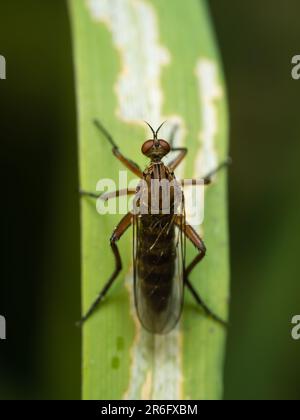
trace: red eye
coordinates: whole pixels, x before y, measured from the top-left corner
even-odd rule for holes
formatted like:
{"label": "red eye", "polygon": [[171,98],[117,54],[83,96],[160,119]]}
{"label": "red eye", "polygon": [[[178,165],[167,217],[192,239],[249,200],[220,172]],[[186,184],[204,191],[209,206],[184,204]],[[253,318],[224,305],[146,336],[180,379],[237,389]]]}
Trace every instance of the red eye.
{"label": "red eye", "polygon": [[154,144],[154,141],[153,140],[149,140],[147,141],[143,144],[143,145],[141,150],[143,154],[148,155],[146,154],[150,151]]}
{"label": "red eye", "polygon": [[160,139],[159,141],[160,145],[165,151],[167,154],[170,150],[170,146],[168,142],[164,140]]}

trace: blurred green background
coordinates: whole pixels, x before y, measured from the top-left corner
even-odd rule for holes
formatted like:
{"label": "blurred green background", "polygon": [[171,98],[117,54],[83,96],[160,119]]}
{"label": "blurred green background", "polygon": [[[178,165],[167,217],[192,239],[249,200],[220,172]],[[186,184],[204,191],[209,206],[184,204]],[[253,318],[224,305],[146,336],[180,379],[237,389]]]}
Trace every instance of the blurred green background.
{"label": "blurred green background", "polygon": [[[0,107],[1,141],[0,165],[2,190],[1,221],[2,225],[0,314],[7,317],[7,340],[0,342],[0,399],[53,398],[80,398],[80,331],[73,326],[80,313],[79,218],[77,184],[76,118],[70,33],[66,4],[61,0],[0,0],[0,53],[7,59],[7,81],[0,81]],[[225,374],[225,398],[230,399],[300,399],[300,365],[298,361],[300,342],[291,341],[291,316],[300,313],[300,286],[297,267],[300,200],[296,182],[300,160],[298,101],[300,97],[300,83],[291,79],[291,57],[300,53],[298,17],[300,13],[299,0],[255,0],[244,2],[236,0],[208,0],[223,60],[228,89],[231,123],[231,153],[234,163],[230,170],[230,221],[232,284],[231,325],[229,332]]]}

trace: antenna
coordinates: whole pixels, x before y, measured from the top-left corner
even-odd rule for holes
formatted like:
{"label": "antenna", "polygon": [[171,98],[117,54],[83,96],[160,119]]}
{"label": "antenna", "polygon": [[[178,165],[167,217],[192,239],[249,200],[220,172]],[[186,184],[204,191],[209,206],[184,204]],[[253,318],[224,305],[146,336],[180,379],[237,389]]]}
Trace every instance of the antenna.
{"label": "antenna", "polygon": [[156,139],[158,134],[158,133],[161,128],[166,122],[165,120],[159,127],[156,132],[155,135]]}
{"label": "antenna", "polygon": [[153,139],[156,139],[157,138],[157,134],[152,127],[147,121],[144,121],[149,127],[151,130],[153,134]]}

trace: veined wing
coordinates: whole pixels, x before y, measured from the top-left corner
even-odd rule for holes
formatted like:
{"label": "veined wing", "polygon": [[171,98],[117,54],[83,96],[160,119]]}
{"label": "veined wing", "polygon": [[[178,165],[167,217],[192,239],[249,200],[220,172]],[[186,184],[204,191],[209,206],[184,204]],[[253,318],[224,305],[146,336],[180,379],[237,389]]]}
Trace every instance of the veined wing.
{"label": "veined wing", "polygon": [[[133,248],[134,256],[134,287],[135,303],[138,316],[145,329],[152,333],[163,334],[167,333],[174,328],[178,321],[182,311],[184,286],[183,281],[184,259],[184,246],[182,230],[175,226],[175,219],[176,215],[139,215],[134,217],[134,244]],[[184,216],[181,221],[184,223]]]}

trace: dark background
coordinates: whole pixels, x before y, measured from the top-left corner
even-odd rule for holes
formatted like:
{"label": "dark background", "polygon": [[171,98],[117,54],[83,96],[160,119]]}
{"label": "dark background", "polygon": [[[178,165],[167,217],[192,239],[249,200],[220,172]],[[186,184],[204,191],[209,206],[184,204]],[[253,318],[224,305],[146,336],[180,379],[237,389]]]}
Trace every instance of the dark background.
{"label": "dark background", "polygon": [[[2,200],[1,211],[1,277],[0,314],[6,315],[8,340],[0,342],[0,398],[80,398],[80,333],[74,326],[74,320],[78,319],[80,306],[79,225],[77,181],[76,118],[69,22],[65,2],[61,0],[0,0],[0,53],[7,59],[7,80],[0,82],[1,99],[0,104],[1,140],[0,167]],[[229,333],[225,377],[225,395],[227,399],[300,399],[300,369],[299,356],[300,342],[294,342],[290,336],[292,315],[300,314],[298,260],[298,243],[300,204],[297,179],[300,156],[298,101],[300,97],[300,83],[291,79],[291,57],[300,53],[299,0],[255,0],[241,2],[237,0],[209,0],[223,61],[227,82],[231,119],[231,153],[234,163],[230,170],[230,219],[232,286],[231,325]]]}

